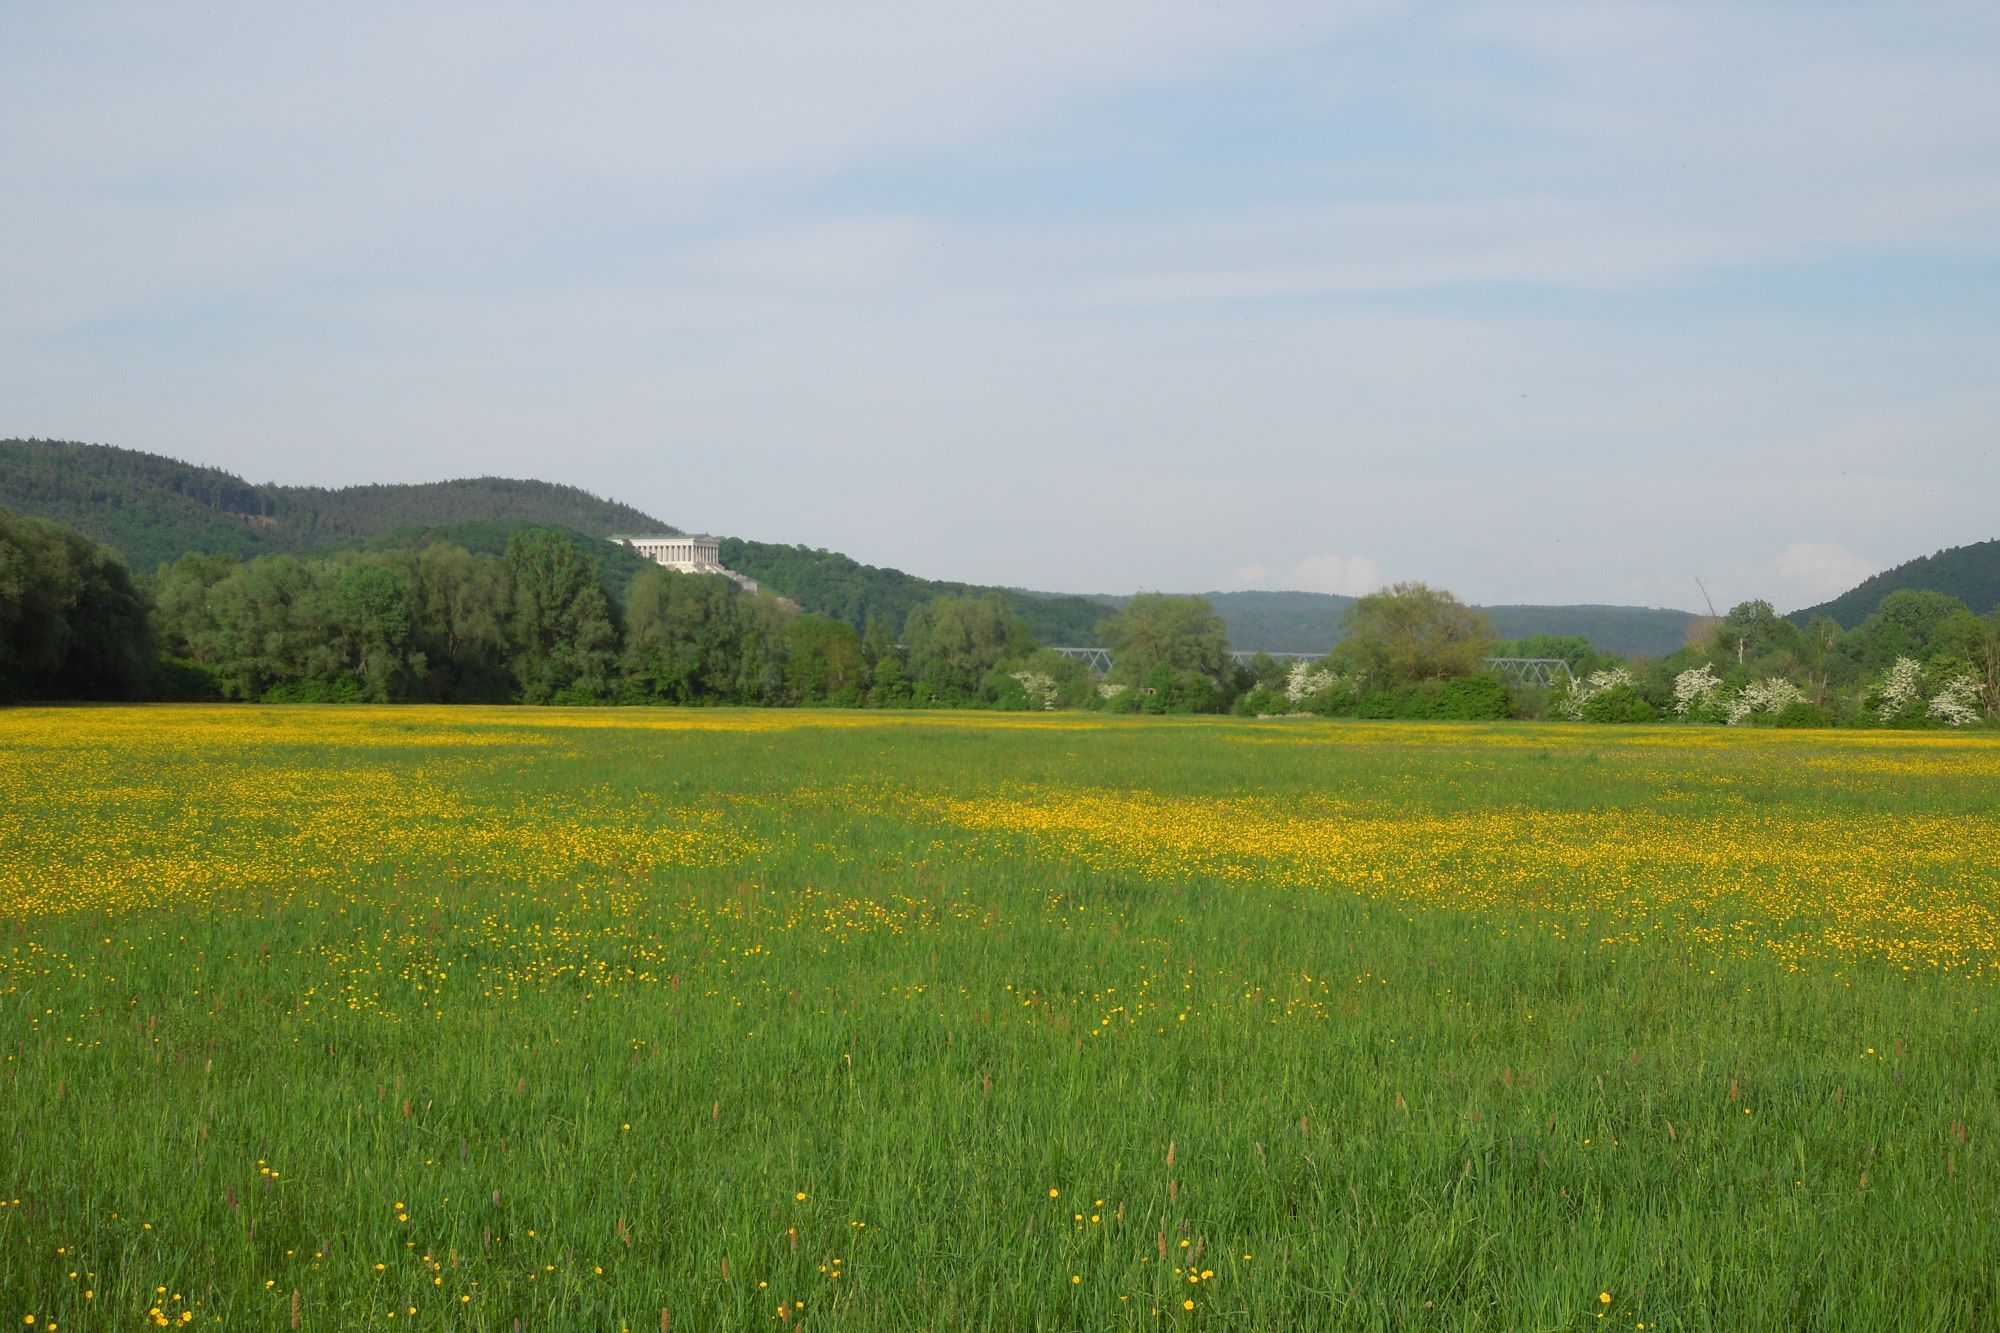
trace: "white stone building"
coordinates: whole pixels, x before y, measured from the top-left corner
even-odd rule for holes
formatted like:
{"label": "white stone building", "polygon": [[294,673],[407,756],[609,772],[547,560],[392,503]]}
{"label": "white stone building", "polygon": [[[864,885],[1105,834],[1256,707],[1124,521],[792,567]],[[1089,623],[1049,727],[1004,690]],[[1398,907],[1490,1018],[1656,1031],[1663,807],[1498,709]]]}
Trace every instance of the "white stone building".
{"label": "white stone building", "polygon": [[628,546],[658,565],[690,574],[719,575],[730,579],[752,594],[759,590],[756,581],[722,566],[719,556],[719,539],[709,535],[647,535],[613,534],[609,540]]}

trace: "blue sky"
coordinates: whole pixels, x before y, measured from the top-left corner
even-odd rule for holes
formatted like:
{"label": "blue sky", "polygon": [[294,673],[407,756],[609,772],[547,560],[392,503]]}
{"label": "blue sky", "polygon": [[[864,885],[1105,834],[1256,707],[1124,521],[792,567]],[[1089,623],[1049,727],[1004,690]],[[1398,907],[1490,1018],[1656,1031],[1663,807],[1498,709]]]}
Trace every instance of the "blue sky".
{"label": "blue sky", "polygon": [[1483,601],[1612,601],[1699,607],[1698,575],[1721,598],[1808,604],[1891,562],[2000,533],[2000,91],[2000,6],[1966,3],[1125,4],[1079,7],[542,5],[10,6],[0,33],[0,432],[116,442],[276,480],[330,485],[491,473],[572,481],[691,528],[826,547],[938,577],[1074,590],[1298,587],[1347,592],[1414,577]]}

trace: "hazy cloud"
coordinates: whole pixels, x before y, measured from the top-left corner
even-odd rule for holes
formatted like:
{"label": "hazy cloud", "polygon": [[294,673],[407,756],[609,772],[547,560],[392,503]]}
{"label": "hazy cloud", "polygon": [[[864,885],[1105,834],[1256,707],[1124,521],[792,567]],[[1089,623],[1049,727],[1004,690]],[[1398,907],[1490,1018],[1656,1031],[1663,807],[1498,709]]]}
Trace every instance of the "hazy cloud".
{"label": "hazy cloud", "polygon": [[1787,591],[1803,601],[1821,600],[1835,596],[1880,570],[1882,566],[1875,561],[1856,555],[1838,544],[1818,542],[1794,542],[1786,547],[1777,559],[1777,572]]}
{"label": "hazy cloud", "polygon": [[1301,590],[1355,596],[1366,594],[1383,585],[1377,562],[1367,557],[1325,554],[1307,558],[1299,563],[1293,571],[1288,586]]}

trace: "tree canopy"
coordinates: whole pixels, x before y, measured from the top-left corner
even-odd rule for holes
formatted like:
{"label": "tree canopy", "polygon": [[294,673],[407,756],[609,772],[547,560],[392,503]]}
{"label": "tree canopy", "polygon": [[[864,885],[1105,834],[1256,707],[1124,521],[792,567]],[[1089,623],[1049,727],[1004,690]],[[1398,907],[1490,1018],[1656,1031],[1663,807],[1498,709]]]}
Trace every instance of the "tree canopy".
{"label": "tree canopy", "polygon": [[1496,641],[1493,627],[1484,613],[1463,603],[1451,593],[1419,582],[1404,582],[1357,599],[1345,615],[1346,632],[1333,655],[1345,667],[1375,682],[1406,682],[1466,676],[1478,671]]}
{"label": "tree canopy", "polygon": [[1161,666],[1175,673],[1195,673],[1218,683],[1230,674],[1229,642],[1226,625],[1206,597],[1145,593],[1132,597],[1118,614],[1099,623],[1098,635],[1113,652],[1115,664],[1110,679],[1124,683],[1147,682]]}

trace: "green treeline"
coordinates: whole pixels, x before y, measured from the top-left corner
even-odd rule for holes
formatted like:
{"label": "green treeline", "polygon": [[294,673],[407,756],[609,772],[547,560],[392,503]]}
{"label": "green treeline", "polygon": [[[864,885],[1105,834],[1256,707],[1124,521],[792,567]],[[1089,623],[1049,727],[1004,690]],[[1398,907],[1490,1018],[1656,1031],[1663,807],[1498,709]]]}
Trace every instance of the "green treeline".
{"label": "green treeline", "polygon": [[[427,537],[422,545],[386,547],[371,543],[323,556],[186,554],[141,581],[133,579],[115,553],[58,524],[0,513],[0,699],[135,698],[285,702],[449,702],[1030,707],[1090,706],[1105,701],[1082,666],[1045,648],[1003,595],[943,593],[918,602],[900,619],[865,618],[860,627],[769,594],[749,594],[727,579],[650,567],[608,576],[599,554],[560,529],[511,530],[497,554]],[[484,546],[496,534],[476,526],[468,532]],[[637,558],[612,549],[614,562]]]}
{"label": "green treeline", "polygon": [[[1691,631],[1689,645],[1657,658],[1619,659],[1577,635],[1498,641],[1487,613],[1425,584],[1399,584],[1348,605],[1339,641],[1319,660],[1233,659],[1225,624],[1205,597],[1138,594],[1089,630],[1116,661],[1102,676],[1054,650],[1005,593],[946,591],[849,620],[712,577],[646,566],[609,575],[598,552],[559,528],[468,529],[483,551],[434,538],[412,546],[361,545],[324,556],[188,554],[136,581],[115,553],[56,523],[0,513],[0,699],[121,699],[911,707],[1088,708],[1114,712],[1288,714],[1441,720],[1543,717],[1591,722],[1687,721],[1742,725],[1974,725],[2000,712],[2000,609],[1983,617],[1941,592],[1897,591],[1851,631],[1822,616],[1801,627],[1753,601]],[[1551,689],[1506,682],[1486,664],[1493,656],[1559,659],[1571,674]]]}

